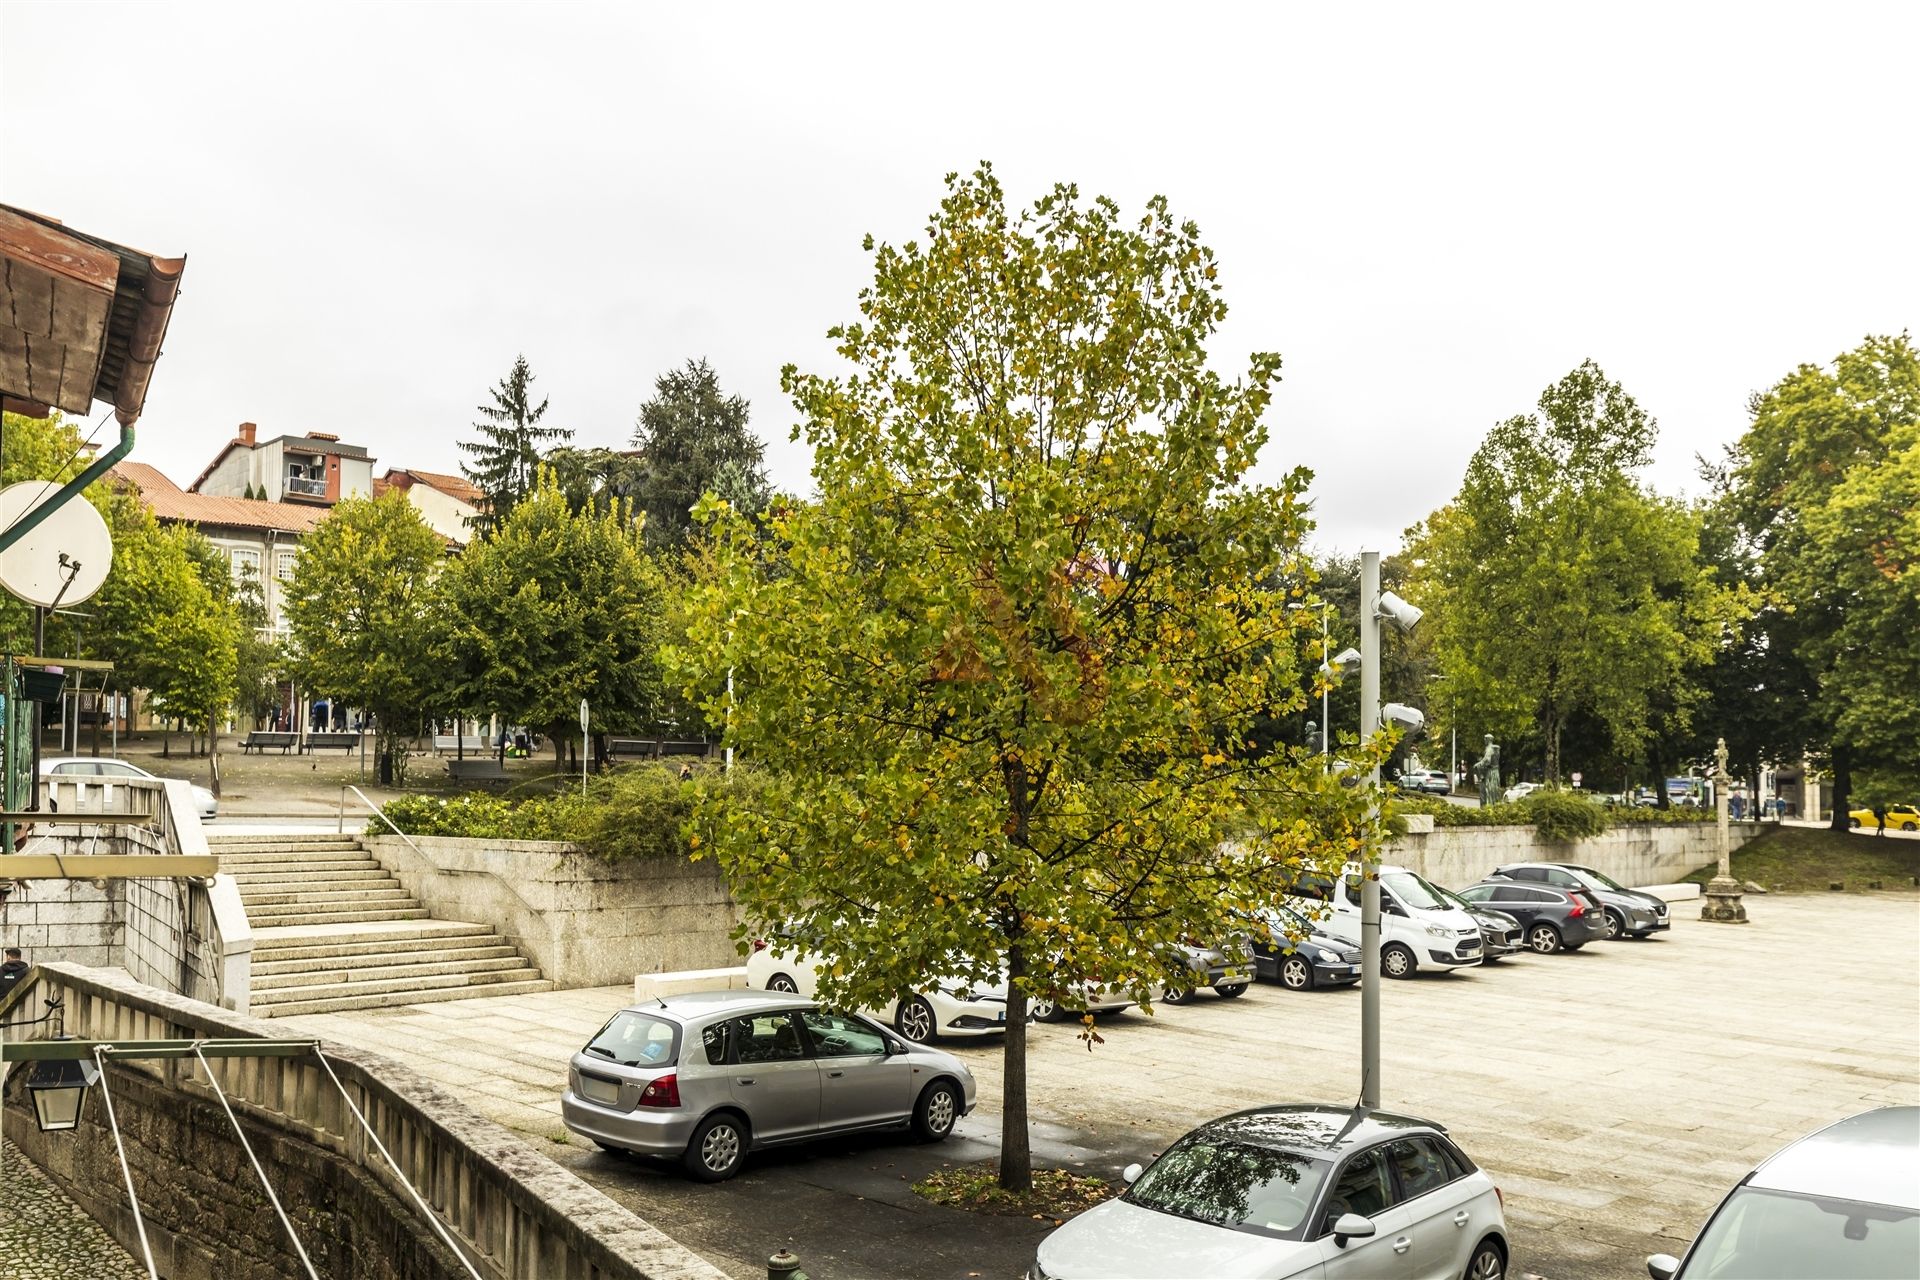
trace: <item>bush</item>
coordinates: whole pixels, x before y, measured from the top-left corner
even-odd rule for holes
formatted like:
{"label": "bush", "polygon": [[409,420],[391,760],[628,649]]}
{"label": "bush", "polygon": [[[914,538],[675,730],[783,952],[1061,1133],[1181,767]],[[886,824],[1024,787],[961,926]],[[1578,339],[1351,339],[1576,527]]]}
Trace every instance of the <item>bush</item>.
{"label": "bush", "polygon": [[1421,813],[1433,816],[1436,827],[1463,827],[1509,825],[1532,825],[1545,840],[1568,840],[1601,833],[1610,826],[1630,824],[1681,825],[1715,820],[1715,811],[1676,805],[1666,811],[1654,808],[1607,808],[1585,793],[1548,789],[1534,792],[1521,801],[1476,807],[1454,805],[1439,797],[1410,794],[1396,797],[1388,803],[1389,814]]}
{"label": "bush", "polygon": [[1550,842],[1565,842],[1602,834],[1609,825],[1608,813],[1603,807],[1584,797],[1553,788],[1533,792],[1518,805],[1527,812],[1539,837]]}
{"label": "bush", "polygon": [[684,829],[701,794],[723,786],[737,801],[748,802],[761,791],[758,776],[748,769],[736,769],[730,778],[706,769],[689,782],[680,779],[675,766],[638,763],[590,781],[587,798],[572,789],[519,799],[488,793],[471,793],[448,798],[414,795],[400,797],[383,806],[392,822],[407,834],[505,840],[554,841],[573,844],[590,853],[611,859],[685,857],[691,854]]}

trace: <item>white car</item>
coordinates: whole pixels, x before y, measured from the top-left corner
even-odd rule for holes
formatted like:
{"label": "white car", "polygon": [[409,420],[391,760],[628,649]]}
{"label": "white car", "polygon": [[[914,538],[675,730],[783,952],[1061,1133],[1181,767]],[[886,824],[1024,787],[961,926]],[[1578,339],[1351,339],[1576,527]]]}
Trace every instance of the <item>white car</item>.
{"label": "white car", "polygon": [[[1410,978],[1420,969],[1447,970],[1477,966],[1484,960],[1484,941],[1476,918],[1451,904],[1423,878],[1405,867],[1383,865],[1378,869],[1381,898],[1381,971],[1390,978]],[[1329,887],[1324,879],[1326,899],[1296,897],[1288,904],[1313,921],[1320,932],[1354,946],[1361,946],[1361,867],[1350,862]],[[1304,882],[1295,893],[1322,892]]]}
{"label": "white car", "polygon": [[1508,802],[1516,802],[1541,789],[1542,784],[1528,781],[1516,783],[1504,791],[1503,798]]}
{"label": "white car", "polygon": [[1510,1258],[1500,1192],[1438,1124],[1406,1116],[1325,1106],[1272,1106],[1241,1112],[1205,1124],[1174,1143],[1144,1172],[1138,1164],[1127,1167],[1128,1191],[1070,1220],[1042,1241],[1027,1280],[1167,1280],[1203,1276],[1224,1280],[1283,1280],[1287,1278],[1394,1280],[1502,1280]]}
{"label": "white car", "polygon": [[[903,1039],[923,1045],[940,1036],[979,1036],[1005,1032],[1008,990],[1004,978],[996,984],[937,978],[922,989],[881,1009],[861,1011],[892,1026]],[[826,962],[815,956],[782,949],[772,940],[756,939],[746,964],[748,987],[772,991],[797,993],[810,999],[816,996],[817,972]]]}
{"label": "white car", "polygon": [[[155,775],[123,760],[97,757],[56,757],[41,760],[41,776],[43,780],[51,779],[111,782],[116,779],[161,780]],[[196,784],[190,784],[193,801],[200,817],[211,818],[217,816],[217,801],[212,792]]]}

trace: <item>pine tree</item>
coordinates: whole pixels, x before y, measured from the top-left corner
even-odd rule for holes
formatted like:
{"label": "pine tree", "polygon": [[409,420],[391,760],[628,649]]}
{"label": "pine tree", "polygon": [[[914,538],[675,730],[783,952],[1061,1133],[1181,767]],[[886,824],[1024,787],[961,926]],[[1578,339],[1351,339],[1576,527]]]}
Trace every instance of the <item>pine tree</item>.
{"label": "pine tree", "polygon": [[488,528],[506,519],[515,505],[533,491],[544,447],[571,439],[570,429],[540,426],[549,403],[543,398],[536,406],[531,399],[531,385],[535,378],[524,355],[519,355],[508,375],[490,393],[494,404],[477,407],[483,420],[473,425],[482,438],[477,442],[462,442],[460,448],[472,457],[472,463],[461,462],[462,473],[487,494],[487,508],[481,519]]}
{"label": "pine tree", "polygon": [[770,491],[763,465],[763,444],[748,428],[749,402],[737,395],[723,395],[714,372],[704,359],[696,359],[656,379],[656,395],[642,406],[632,443],[641,451],[642,473],[635,504],[645,516],[645,535],[649,547],[668,548],[684,545],[693,528],[689,512],[705,493],[712,492],[746,515],[757,515],[766,504]]}

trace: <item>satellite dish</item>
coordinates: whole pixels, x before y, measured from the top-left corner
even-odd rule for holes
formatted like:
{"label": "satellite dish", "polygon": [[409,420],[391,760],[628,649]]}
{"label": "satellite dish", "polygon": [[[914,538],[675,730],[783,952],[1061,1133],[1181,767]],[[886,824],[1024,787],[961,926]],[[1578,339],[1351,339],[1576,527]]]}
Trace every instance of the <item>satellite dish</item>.
{"label": "satellite dish", "polygon": [[[49,512],[41,522],[0,555],[0,585],[27,603],[45,607],[74,605],[91,597],[104,583],[112,562],[112,537],[102,515],[84,498],[76,497]],[[52,481],[23,481],[0,490],[0,529],[8,528],[50,499],[62,486]]]}

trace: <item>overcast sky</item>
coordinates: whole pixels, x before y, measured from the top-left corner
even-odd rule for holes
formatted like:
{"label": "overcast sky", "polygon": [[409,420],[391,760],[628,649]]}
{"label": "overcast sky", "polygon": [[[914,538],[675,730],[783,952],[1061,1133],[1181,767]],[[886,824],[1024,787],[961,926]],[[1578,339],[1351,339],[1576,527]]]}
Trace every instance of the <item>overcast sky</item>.
{"label": "overcast sky", "polygon": [[190,264],[133,455],[188,483],[245,419],[269,435],[327,429],[372,449],[380,465],[454,471],[475,407],[521,351],[580,444],[622,445],[657,373],[698,355],[750,401],[776,483],[805,492],[808,461],[777,383],[782,363],[834,370],[825,329],[849,317],[870,268],[860,238],[917,235],[947,173],[988,157],[1019,204],[1064,179],[1135,209],[1157,191],[1217,249],[1232,313],[1212,352],[1229,373],[1255,348],[1286,358],[1262,471],[1310,466],[1323,547],[1394,547],[1403,528],[1449,498],[1482,434],[1584,358],[1594,358],[1660,420],[1656,485],[1696,491],[1693,460],[1739,434],[1747,396],[1793,368],[1920,322],[1920,166],[1914,162],[1920,5],[1007,5],[515,5],[45,4],[0,0],[0,199]]}

